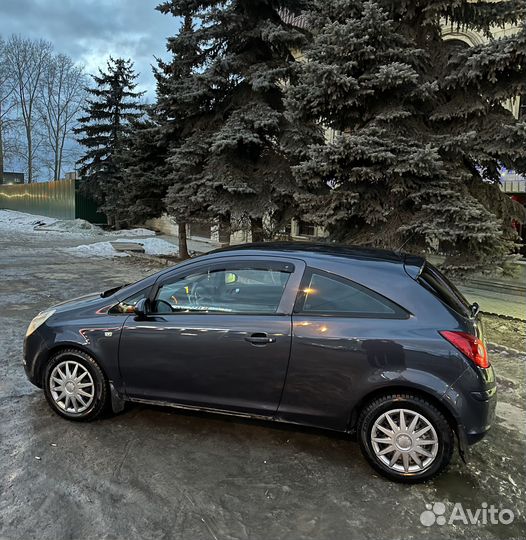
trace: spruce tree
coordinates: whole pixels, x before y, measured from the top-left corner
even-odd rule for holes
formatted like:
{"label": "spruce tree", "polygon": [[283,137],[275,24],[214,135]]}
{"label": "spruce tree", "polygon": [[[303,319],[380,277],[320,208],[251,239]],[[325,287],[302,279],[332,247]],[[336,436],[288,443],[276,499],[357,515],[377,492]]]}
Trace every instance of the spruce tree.
{"label": "spruce tree", "polygon": [[[293,51],[305,46],[305,33],[285,23],[280,16],[280,9],[300,10],[306,7],[305,0],[209,0],[205,2],[190,0],[166,0],[157,7],[162,13],[192,18],[195,28],[192,32],[182,32],[169,40],[169,47],[176,55],[182,51],[195,51],[194,56],[176,65],[189,68],[186,74],[171,81],[162,105],[167,116],[182,122],[182,143],[170,152],[171,184],[166,203],[181,220],[209,220],[219,218],[238,227],[251,226],[254,240],[263,240],[263,218],[270,215],[274,221],[285,222],[293,209],[295,187],[291,170],[291,160],[298,150],[297,137],[292,136],[294,129],[287,117],[283,101],[284,83],[290,79],[294,60]],[[165,66],[165,74],[169,75],[173,66]]]}
{"label": "spruce tree", "polygon": [[[157,82],[156,103],[152,106],[146,108],[146,118],[132,125],[125,145],[116,157],[121,161],[126,186],[121,185],[122,191],[118,212],[123,220],[127,213],[132,213],[137,222],[160,217],[169,210],[165,202],[168,188],[173,185],[173,165],[169,163],[168,157],[180,145],[187,115],[185,106],[179,106],[180,93],[177,88],[183,79],[191,74],[198,52],[190,38],[194,29],[191,16],[185,16],[180,29],[180,34],[185,34],[184,47],[172,46],[172,38],[168,40],[167,48],[171,55],[169,62],[158,58],[154,73]],[[179,256],[184,259],[189,257],[186,234],[186,222],[180,219],[184,212],[175,212],[175,216],[179,227]],[[182,44],[184,40],[179,40],[177,44]]]}
{"label": "spruce tree", "polygon": [[293,81],[288,92],[288,105],[297,121],[306,122],[317,119],[337,134],[329,144],[318,144],[305,140],[310,155],[294,170],[300,186],[298,197],[304,218],[326,227],[334,240],[392,248],[403,246],[410,251],[447,254],[447,267],[465,269],[500,261],[512,250],[515,233],[513,219],[524,220],[524,212],[499,190],[499,174],[502,167],[525,173],[526,126],[503,107],[503,100],[522,93],[526,84],[526,31],[465,50],[456,50],[441,36],[441,25],[445,20],[456,28],[481,31],[490,36],[491,26],[515,22],[525,15],[525,2],[403,1],[317,0],[305,18],[315,37],[305,51],[306,61],[297,65],[297,82]]}
{"label": "spruce tree", "polygon": [[135,224],[142,223],[148,219],[160,217],[166,209],[163,200],[166,195],[166,165],[167,147],[164,140],[159,136],[160,126],[155,116],[153,107],[146,107],[144,118],[130,123],[128,132],[114,157],[114,161],[118,166],[120,174],[113,180],[117,182],[114,190],[118,196],[115,201],[114,212],[117,222]]}
{"label": "spruce tree", "polygon": [[140,102],[143,93],[136,91],[136,76],[131,60],[109,58],[106,71],[99,70],[99,75],[92,76],[96,86],[88,89],[90,97],[84,110],[85,114],[79,121],[81,125],[75,132],[78,136],[78,142],[87,149],[79,162],[84,189],[92,195],[108,218],[108,223],[116,225],[115,212],[126,189],[126,179],[122,173],[123,164],[121,156],[125,154],[125,149],[128,144],[129,130],[131,124],[138,121],[143,114],[143,107]]}
{"label": "spruce tree", "polygon": [[167,50],[171,56],[169,61],[158,60],[154,72],[157,83],[157,100],[152,112],[156,119],[157,127],[151,134],[155,139],[158,154],[162,155],[163,164],[156,167],[156,172],[162,176],[163,204],[163,211],[168,211],[176,220],[178,227],[179,249],[179,257],[183,259],[189,258],[187,239],[187,218],[192,215],[189,202],[184,201],[183,205],[174,209],[168,207],[168,188],[175,192],[187,182],[183,175],[179,174],[179,164],[168,159],[180,146],[184,140],[184,136],[191,129],[193,118],[187,96],[183,92],[188,79],[192,77],[194,71],[200,64],[200,51],[199,46],[195,39],[193,17],[192,12],[187,12],[184,17],[180,26],[177,38],[167,38]]}

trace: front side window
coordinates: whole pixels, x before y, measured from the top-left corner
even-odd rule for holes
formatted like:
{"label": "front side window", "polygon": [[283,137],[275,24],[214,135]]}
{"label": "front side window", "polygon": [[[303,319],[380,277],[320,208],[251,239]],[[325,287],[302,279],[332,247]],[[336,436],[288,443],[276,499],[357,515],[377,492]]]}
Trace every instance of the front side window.
{"label": "front side window", "polygon": [[384,297],[371,290],[343,278],[313,271],[308,276],[300,298],[298,311],[307,314],[377,318],[396,318],[402,319],[408,317],[408,313],[400,307]]}
{"label": "front side window", "polygon": [[292,271],[289,266],[271,263],[267,264],[236,266],[204,269],[188,275],[162,285],[159,289],[151,307],[153,313],[163,314],[188,312],[195,313],[222,313],[241,314],[245,313],[262,314],[272,314],[277,312],[282,297]]}

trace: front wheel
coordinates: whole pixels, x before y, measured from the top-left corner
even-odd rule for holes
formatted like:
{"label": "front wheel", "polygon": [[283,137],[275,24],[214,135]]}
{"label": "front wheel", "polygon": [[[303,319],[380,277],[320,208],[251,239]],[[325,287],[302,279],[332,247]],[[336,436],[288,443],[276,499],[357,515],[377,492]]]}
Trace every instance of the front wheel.
{"label": "front wheel", "polygon": [[92,357],[81,351],[71,349],[58,352],[53,356],[46,367],[44,375],[44,388],[46,399],[53,410],[62,417],[76,421],[88,421],[93,420],[99,416],[105,408],[108,401],[108,386],[104,375],[98,365]]}
{"label": "front wheel", "polygon": [[423,482],[437,475],[445,469],[451,461],[454,445],[454,434],[446,418],[437,408],[422,398],[406,394],[397,394],[384,396],[370,403],[361,413],[358,425],[359,439],[363,454],[372,466],[383,475],[390,479],[400,482],[411,483]]}

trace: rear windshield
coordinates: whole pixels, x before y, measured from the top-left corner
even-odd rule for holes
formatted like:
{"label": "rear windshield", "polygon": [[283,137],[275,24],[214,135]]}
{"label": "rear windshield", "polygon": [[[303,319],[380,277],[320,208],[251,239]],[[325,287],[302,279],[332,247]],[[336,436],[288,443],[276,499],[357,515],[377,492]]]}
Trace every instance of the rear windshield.
{"label": "rear windshield", "polygon": [[463,316],[469,318],[471,317],[471,306],[456,287],[437,269],[427,262],[419,278],[419,282],[430,291],[439,299],[449,307]]}

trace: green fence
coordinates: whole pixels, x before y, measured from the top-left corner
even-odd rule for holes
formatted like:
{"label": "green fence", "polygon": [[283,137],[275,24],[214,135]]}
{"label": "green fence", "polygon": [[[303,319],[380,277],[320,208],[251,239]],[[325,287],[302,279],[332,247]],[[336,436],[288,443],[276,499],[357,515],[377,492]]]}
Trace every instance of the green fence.
{"label": "green fence", "polygon": [[68,220],[78,218],[84,219],[93,223],[102,224],[106,222],[105,217],[97,212],[96,204],[85,195],[80,193],[78,181],[70,179],[52,182],[15,185],[0,185],[0,208],[60,219]]}

